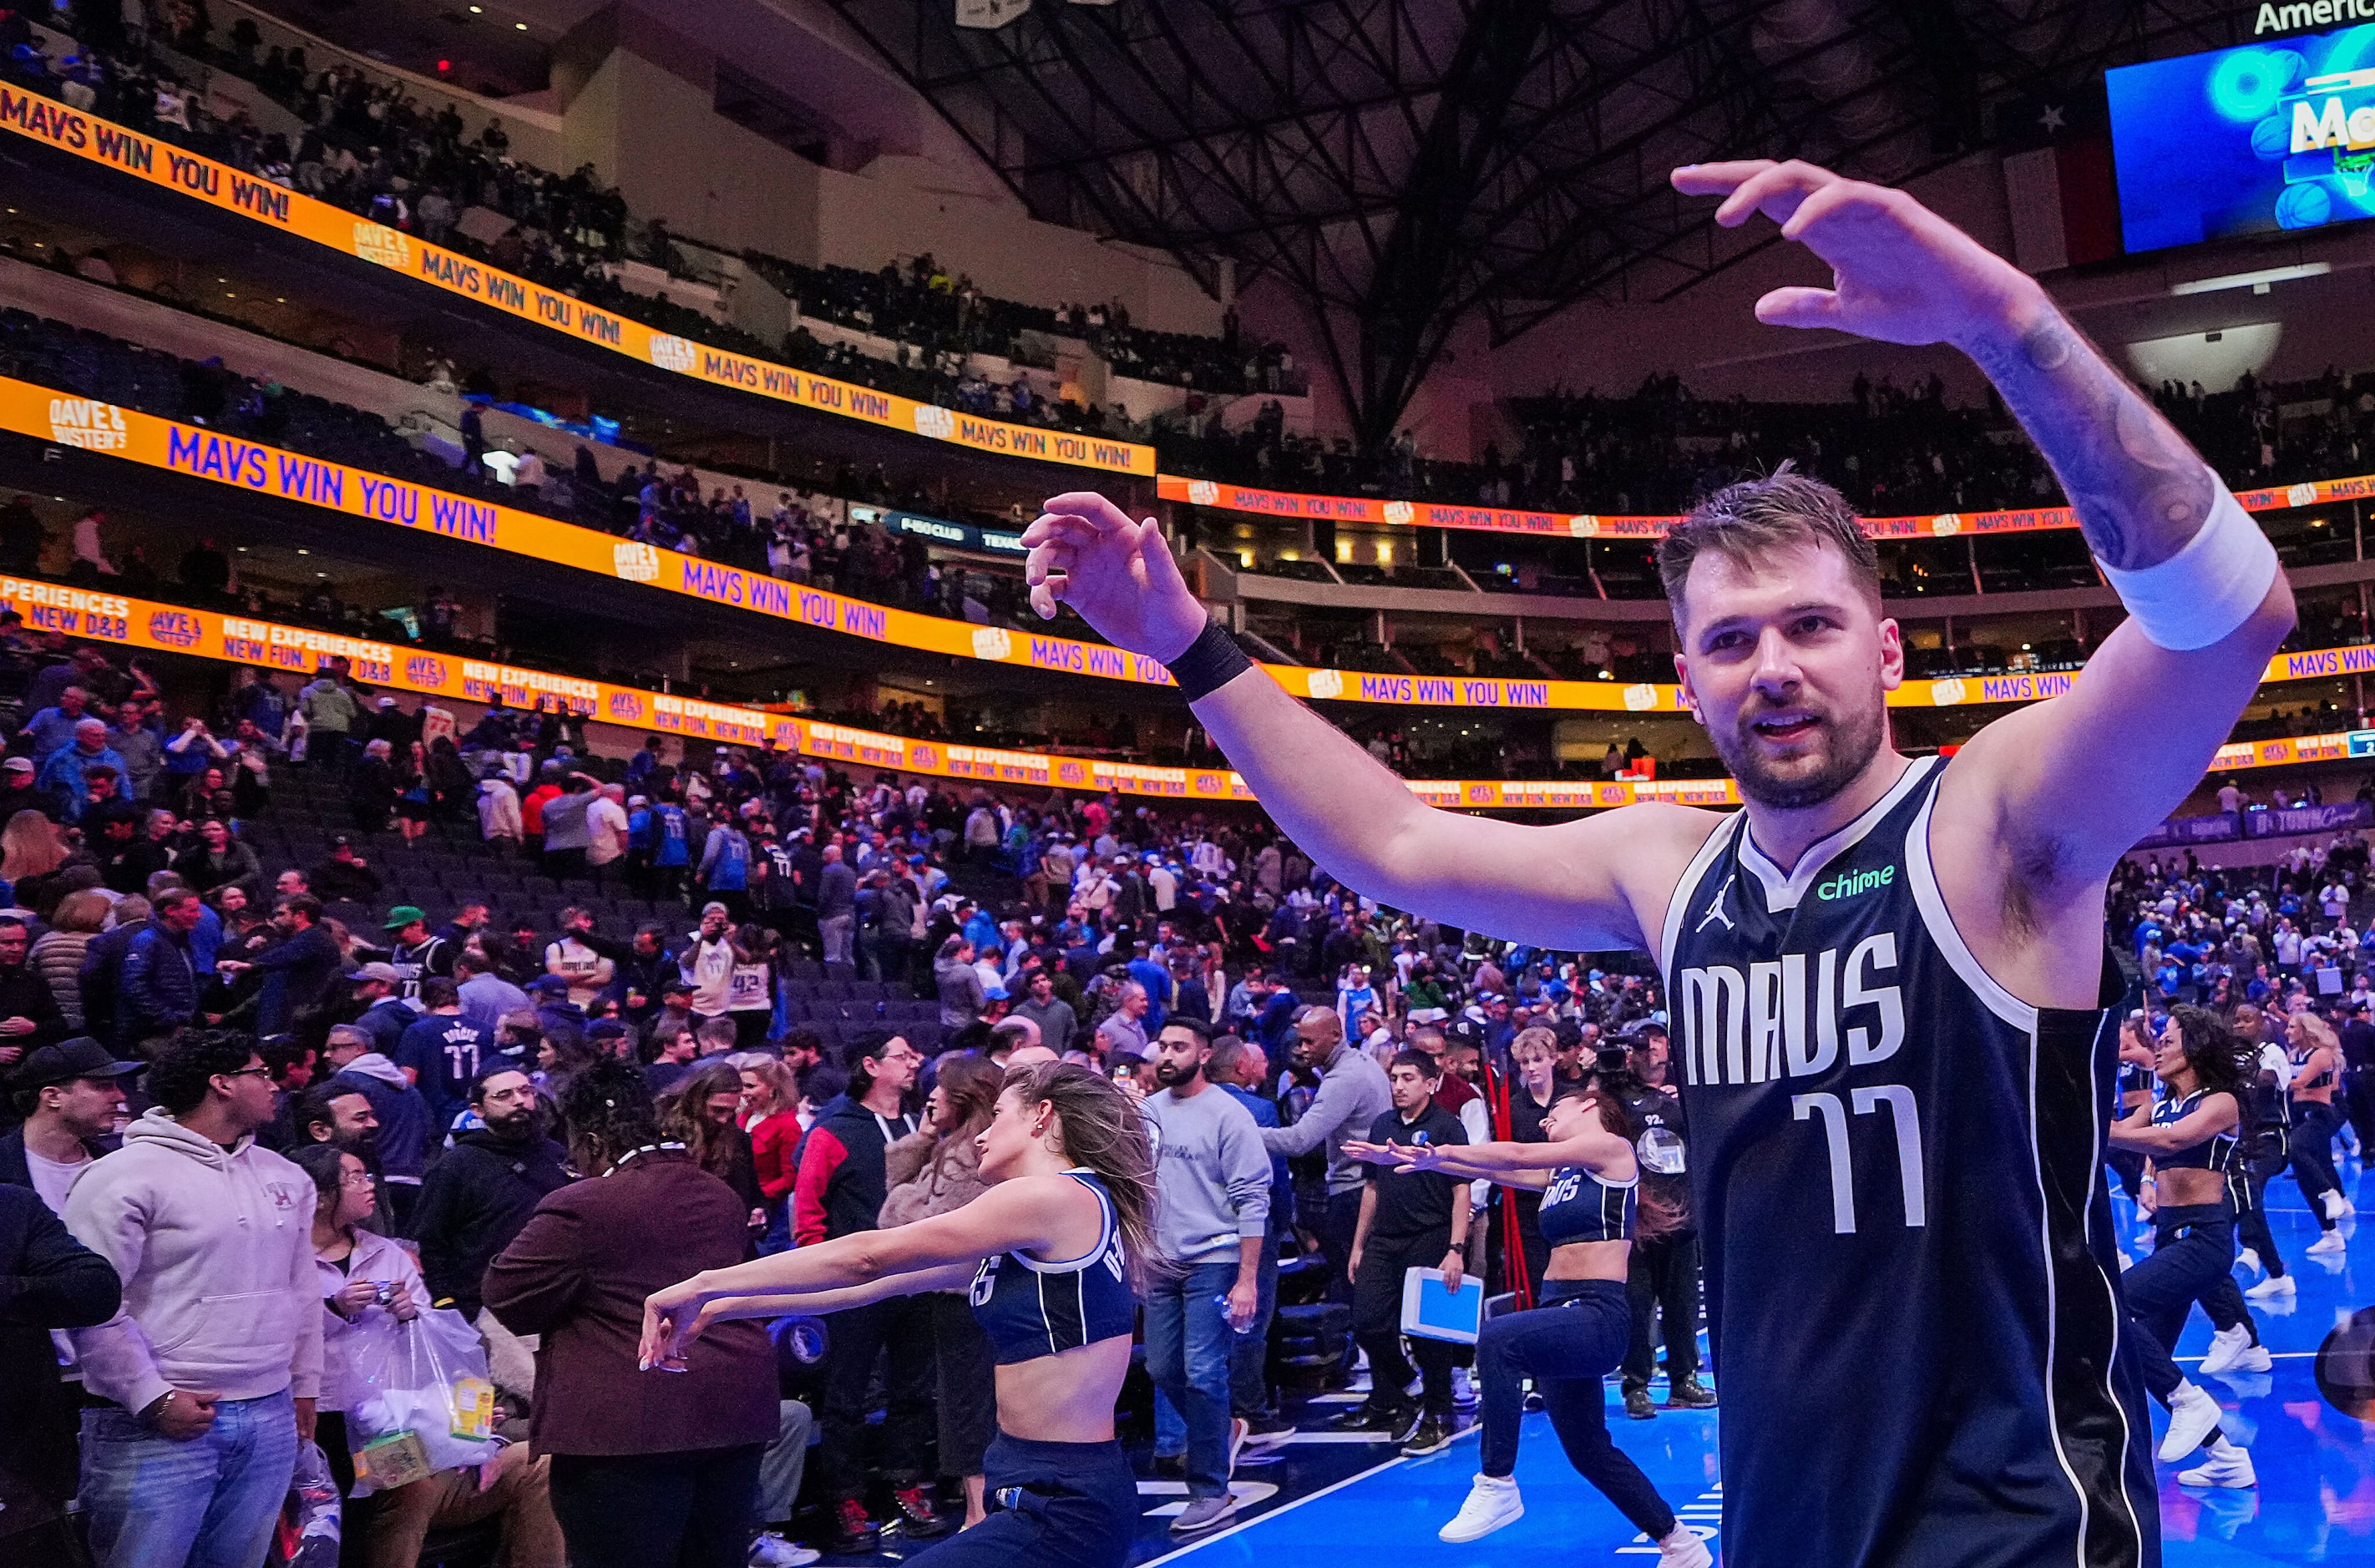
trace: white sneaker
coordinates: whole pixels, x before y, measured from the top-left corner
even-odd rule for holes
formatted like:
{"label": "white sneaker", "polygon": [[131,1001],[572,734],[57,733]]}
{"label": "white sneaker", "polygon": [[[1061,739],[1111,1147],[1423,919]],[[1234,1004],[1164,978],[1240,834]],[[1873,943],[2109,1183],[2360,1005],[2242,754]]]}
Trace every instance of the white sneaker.
{"label": "white sneaker", "polygon": [[2244,1351],[2252,1348],[2249,1328],[2239,1323],[2231,1328],[2215,1333],[2202,1367],[2203,1373],[2215,1375],[2232,1368]]}
{"label": "white sneaker", "polygon": [[2321,1200],[2328,1220],[2339,1221],[2348,1210],[2347,1201],[2338,1190],[2330,1189],[2322,1195]]}
{"label": "white sneaker", "polygon": [[816,1549],[790,1541],[773,1532],[762,1532],[754,1540],[748,1558],[750,1568],[803,1568],[819,1561],[822,1553]]}
{"label": "white sneaker", "polygon": [[1233,1476],[1237,1466],[1240,1455],[1251,1434],[1251,1422],[1242,1418],[1231,1418],[1224,1476]]}
{"label": "white sneaker", "polygon": [[1660,1568],[1710,1568],[1713,1558],[1704,1539],[1684,1525],[1678,1524],[1671,1534],[1660,1542]]}
{"label": "white sneaker", "polygon": [[2263,1271],[2260,1258],[2254,1248],[2243,1247],[2238,1254],[2237,1266],[2242,1267],[2251,1275],[2256,1277]]}
{"label": "white sneaker", "polygon": [[1461,1544],[1477,1540],[1520,1518],[1525,1511],[1518,1484],[1510,1478],[1493,1478],[1479,1474],[1474,1479],[1471,1492],[1455,1517],[1439,1530],[1438,1539],[1447,1543]]}
{"label": "white sneaker", "polygon": [[2265,1373],[2273,1371],[2272,1356],[2263,1345],[2251,1345],[2236,1357],[2228,1370],[2233,1373]]}
{"label": "white sneaker", "polygon": [[2264,1300],[2279,1297],[2291,1298],[2297,1294],[2297,1283],[2291,1275],[2272,1277],[2246,1289],[2243,1293],[2248,1299]]}
{"label": "white sneaker", "polygon": [[2189,1487],[2244,1489],[2256,1487],[2256,1473],[2249,1451],[2228,1442],[2221,1442],[2202,1466],[2180,1472],[2176,1479],[2180,1485]]}
{"label": "white sneaker", "polygon": [[2309,1254],[2324,1256],[2336,1256],[2346,1253],[2346,1242],[2339,1231],[2328,1231],[2322,1235],[2318,1241],[2310,1244],[2306,1250]]}
{"label": "white sneaker", "polygon": [[2172,1396],[2169,1406],[2170,1425],[2157,1451],[2162,1462],[2175,1462],[2193,1453],[2218,1424],[2223,1413],[2216,1400],[2201,1387],[2186,1381]]}

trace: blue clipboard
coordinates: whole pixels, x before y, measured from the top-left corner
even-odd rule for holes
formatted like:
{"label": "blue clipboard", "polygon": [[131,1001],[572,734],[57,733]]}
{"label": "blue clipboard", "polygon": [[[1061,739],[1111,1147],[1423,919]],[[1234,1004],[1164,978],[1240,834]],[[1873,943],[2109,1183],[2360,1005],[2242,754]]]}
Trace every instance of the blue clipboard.
{"label": "blue clipboard", "polygon": [[1472,1345],[1480,1336],[1486,1294],[1483,1281],[1471,1273],[1463,1276],[1457,1294],[1445,1290],[1441,1269],[1413,1267],[1404,1274],[1400,1326],[1404,1334]]}

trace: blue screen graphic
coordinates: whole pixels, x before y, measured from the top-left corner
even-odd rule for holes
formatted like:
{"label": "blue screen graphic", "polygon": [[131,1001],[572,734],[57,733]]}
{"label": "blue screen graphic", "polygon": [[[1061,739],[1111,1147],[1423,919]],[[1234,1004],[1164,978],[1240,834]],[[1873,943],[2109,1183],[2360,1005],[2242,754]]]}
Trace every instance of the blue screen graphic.
{"label": "blue screen graphic", "polygon": [[2375,215],[2375,24],[2152,62],[2107,72],[2107,89],[2124,246],[2131,253],[2251,233],[2310,229]]}

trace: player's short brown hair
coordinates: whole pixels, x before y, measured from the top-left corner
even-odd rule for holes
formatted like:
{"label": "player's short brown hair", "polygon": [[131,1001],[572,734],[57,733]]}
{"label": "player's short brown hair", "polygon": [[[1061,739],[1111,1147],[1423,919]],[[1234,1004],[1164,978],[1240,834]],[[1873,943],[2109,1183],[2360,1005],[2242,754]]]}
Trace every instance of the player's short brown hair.
{"label": "player's short brown hair", "polygon": [[1702,553],[1714,552],[1745,563],[1778,548],[1807,543],[1827,546],[1841,552],[1876,605],[1881,596],[1877,552],[1855,512],[1839,492],[1824,482],[1799,472],[1786,460],[1769,477],[1733,483],[1706,499],[1660,543],[1658,567],[1676,626],[1683,624],[1684,587],[1692,566]]}

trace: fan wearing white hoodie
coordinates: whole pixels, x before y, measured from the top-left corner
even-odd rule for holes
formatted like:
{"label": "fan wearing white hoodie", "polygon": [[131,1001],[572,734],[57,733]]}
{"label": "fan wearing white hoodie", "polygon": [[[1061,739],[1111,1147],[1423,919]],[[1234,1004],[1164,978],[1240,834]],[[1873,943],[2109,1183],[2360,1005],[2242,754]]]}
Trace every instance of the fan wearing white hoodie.
{"label": "fan wearing white hoodie", "polygon": [[274,1084],[251,1036],[229,1031],[181,1031],[163,1046],[148,1072],[146,1088],[158,1105],[128,1128],[121,1149],[89,1165],[68,1196],[64,1220],[77,1240],[109,1260],[124,1281],[123,1310],[102,1326],[72,1331],[89,1391],[114,1403],[84,1411],[84,1499],[94,1557],[106,1568],[245,1568],[262,1560],[303,1438],[310,1438],[322,1367],[322,1326],[311,1227],[316,1188],[301,1168],[253,1141],[274,1110]]}

